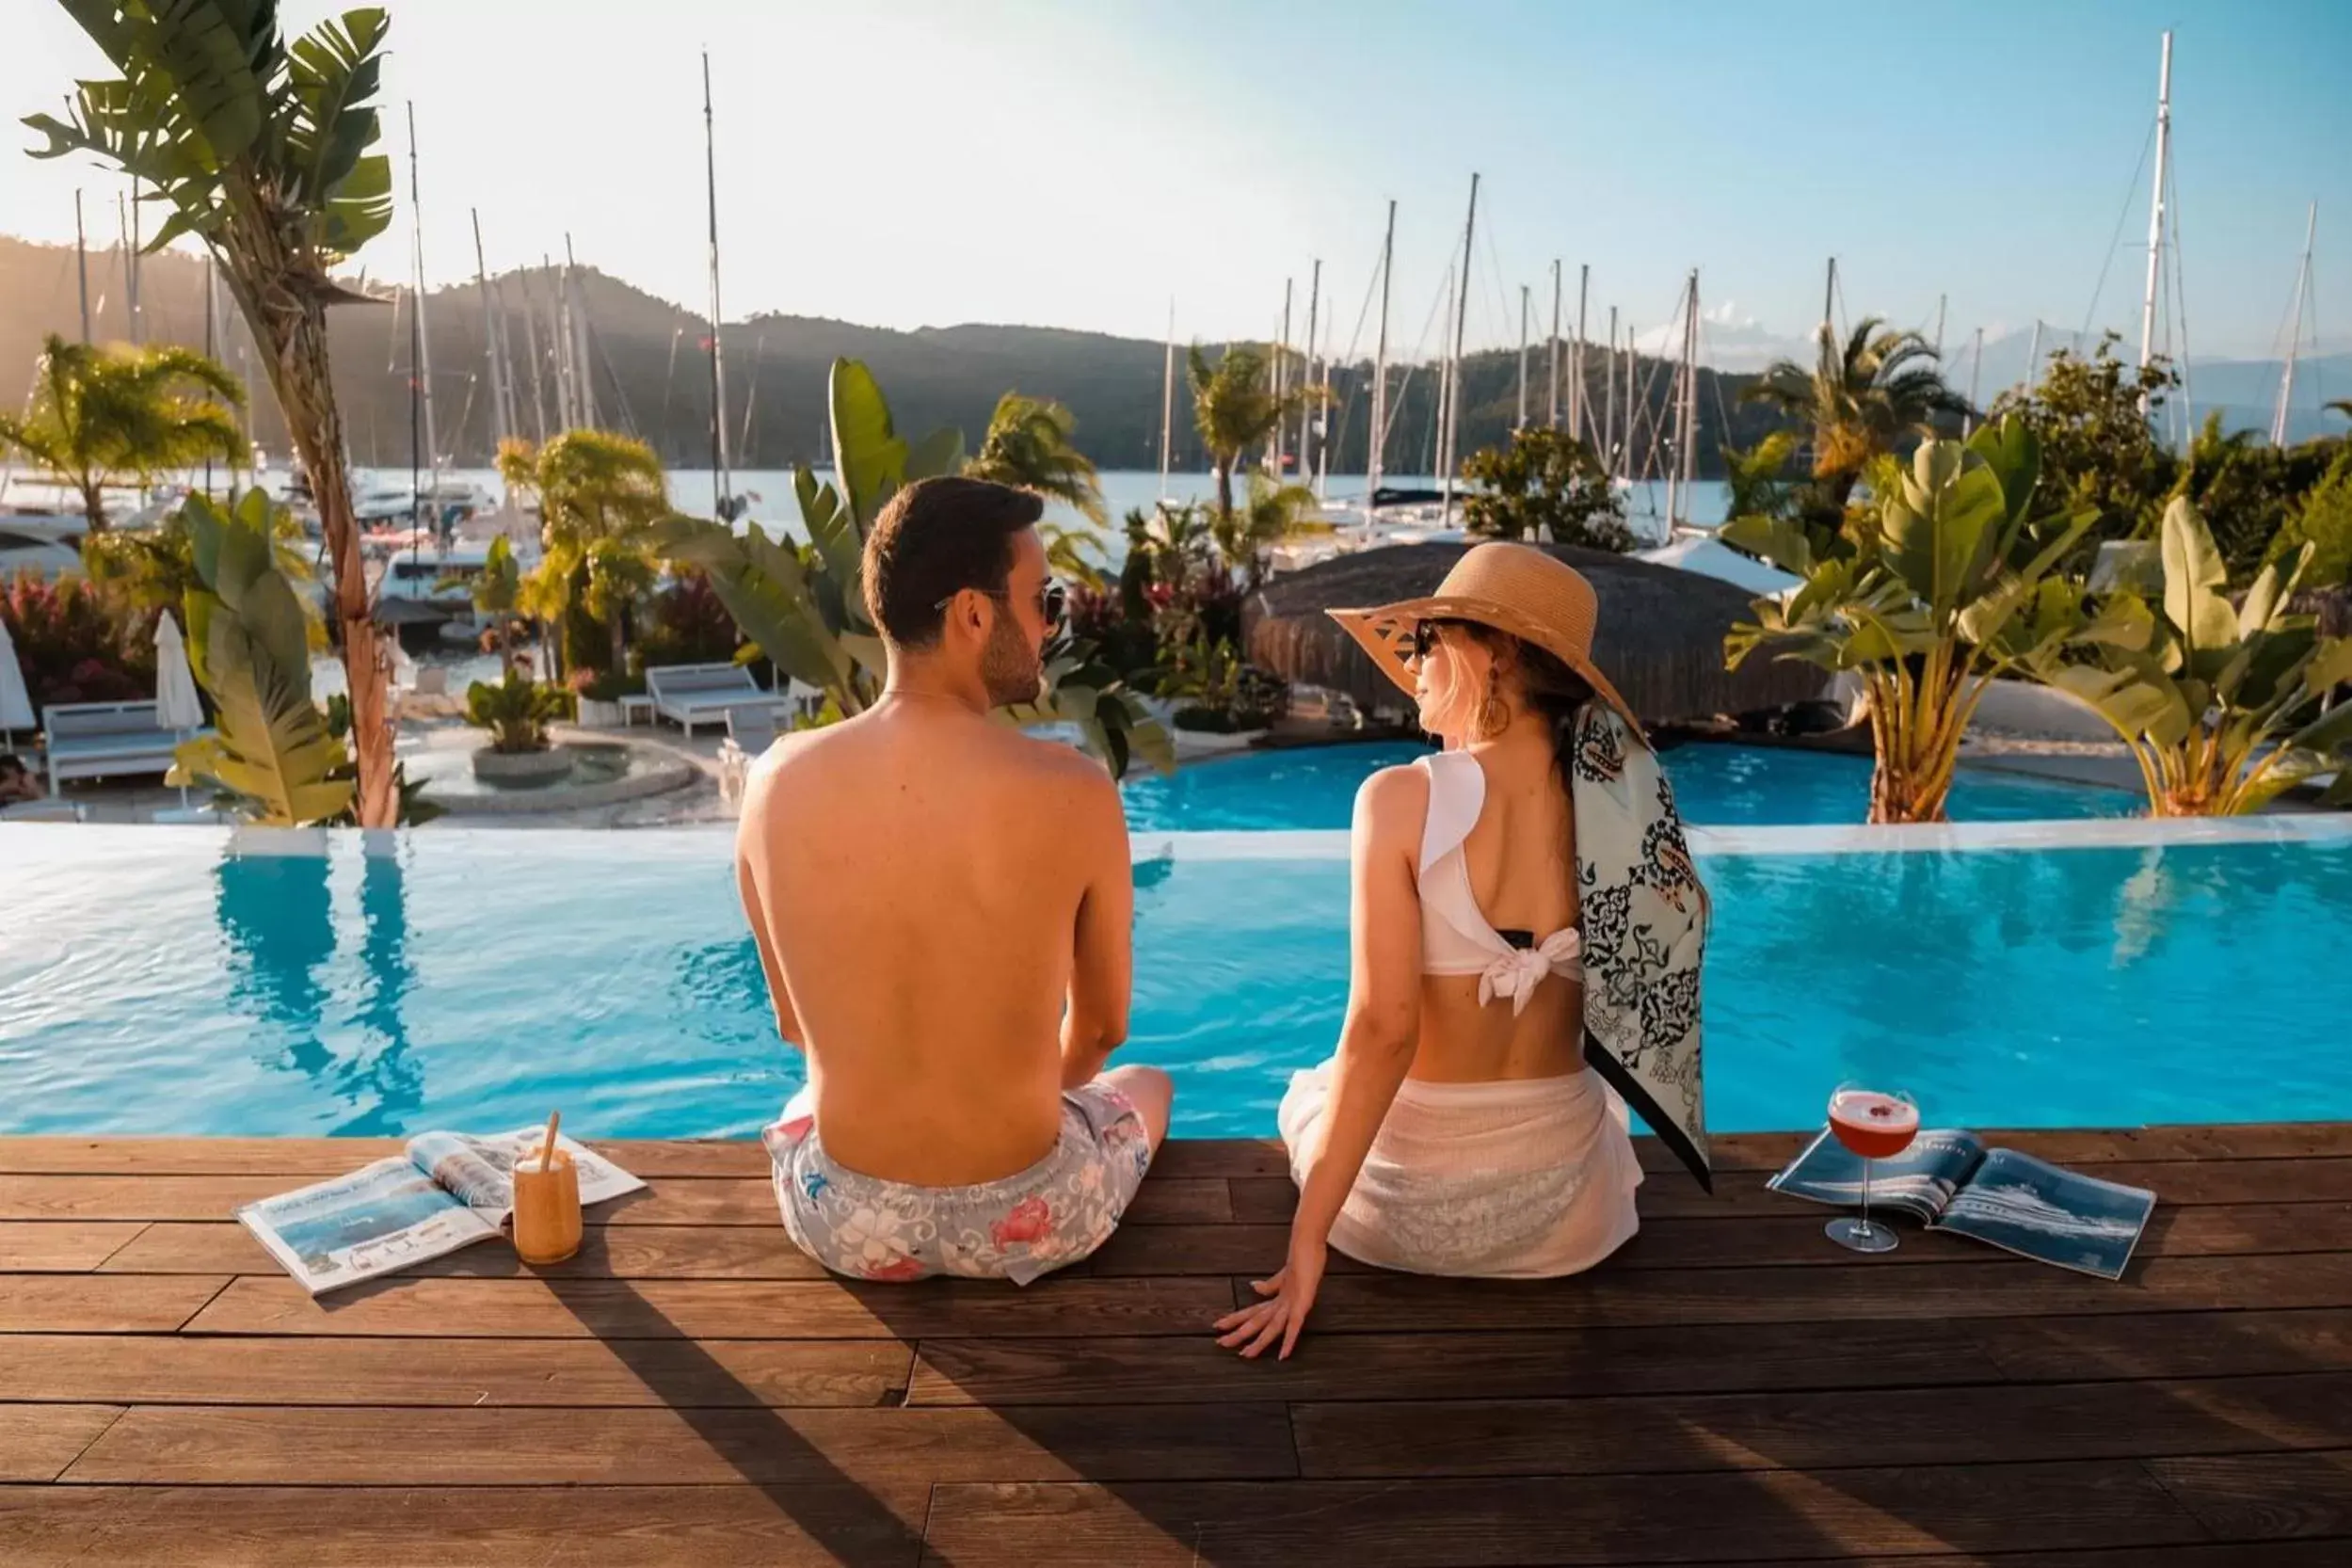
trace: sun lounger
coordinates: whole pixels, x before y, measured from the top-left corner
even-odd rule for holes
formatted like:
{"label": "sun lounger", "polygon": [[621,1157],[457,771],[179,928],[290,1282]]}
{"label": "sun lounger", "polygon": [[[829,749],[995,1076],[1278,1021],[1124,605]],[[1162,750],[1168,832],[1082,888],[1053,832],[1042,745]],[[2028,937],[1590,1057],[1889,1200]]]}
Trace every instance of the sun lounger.
{"label": "sun lounger", "polygon": [[731,708],[727,711],[726,719],[728,736],[746,758],[756,759],[775,744],[777,734],[775,709],[764,704]]}
{"label": "sun lounger", "polygon": [[207,731],[176,732],[159,727],[155,700],[50,705],[44,712],[45,752],[49,792],[54,796],[64,779],[164,773],[169,769],[178,742]]}
{"label": "sun lounger", "polygon": [[792,698],[762,689],[745,666],[730,664],[656,666],[646,671],[647,695],[652,699],[654,713],[679,723],[690,737],[700,725],[725,726],[732,710],[765,706],[773,714],[791,711]]}

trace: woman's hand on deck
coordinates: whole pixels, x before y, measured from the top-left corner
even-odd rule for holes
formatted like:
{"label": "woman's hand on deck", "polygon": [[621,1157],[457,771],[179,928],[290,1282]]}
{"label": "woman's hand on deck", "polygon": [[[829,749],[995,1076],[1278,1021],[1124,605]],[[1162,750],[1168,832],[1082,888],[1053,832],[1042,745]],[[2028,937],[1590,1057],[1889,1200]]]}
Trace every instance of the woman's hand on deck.
{"label": "woman's hand on deck", "polygon": [[1306,1243],[1294,1240],[1287,1265],[1268,1280],[1253,1281],[1253,1288],[1264,1300],[1232,1313],[1215,1322],[1221,1347],[1239,1349],[1244,1358],[1256,1358],[1278,1341],[1278,1359],[1288,1358],[1314,1302],[1327,1261],[1327,1243]]}

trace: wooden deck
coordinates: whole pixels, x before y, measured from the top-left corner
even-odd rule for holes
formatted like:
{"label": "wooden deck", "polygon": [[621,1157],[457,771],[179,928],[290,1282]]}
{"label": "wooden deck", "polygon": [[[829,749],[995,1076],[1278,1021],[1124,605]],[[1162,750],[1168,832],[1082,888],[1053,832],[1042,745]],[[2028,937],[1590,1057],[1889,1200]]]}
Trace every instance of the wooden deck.
{"label": "wooden deck", "polygon": [[1820,1237],[1821,1211],[1762,1191],[1793,1138],[1724,1139],[1714,1199],[1653,1158],[1640,1239],[1590,1276],[1529,1285],[1464,1284],[1334,1268],[1309,1337],[1288,1366],[1245,1364],[1213,1347],[1205,1325],[1281,1256],[1291,1193],[1276,1151],[1257,1144],[1180,1144],[1167,1150],[1121,1235],[1084,1270],[1034,1286],[849,1287],[822,1276],[781,1235],[756,1144],[608,1144],[653,1191],[596,1211],[580,1258],[535,1276],[497,1241],[321,1305],[305,1298],[227,1216],[232,1205],[352,1167],[377,1146],[344,1141],[0,1141],[0,1564],[1532,1564],[1868,1562],[1919,1568],[2318,1568],[2352,1562],[2352,1125],[2023,1134],[2007,1142],[2157,1191],[2159,1214],[2129,1278],[2114,1286],[1912,1230],[1891,1256],[1855,1258]]}

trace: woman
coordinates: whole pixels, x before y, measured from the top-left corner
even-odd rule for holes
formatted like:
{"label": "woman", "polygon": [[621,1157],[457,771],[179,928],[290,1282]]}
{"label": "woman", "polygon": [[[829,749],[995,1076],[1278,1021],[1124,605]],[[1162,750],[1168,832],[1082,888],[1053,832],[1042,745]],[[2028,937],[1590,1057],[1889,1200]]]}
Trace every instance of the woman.
{"label": "woman", "polygon": [[1665,779],[1624,702],[1592,663],[1595,596],[1574,568],[1533,547],[1494,543],[1467,552],[1431,599],[1333,615],[1417,701],[1422,728],[1444,740],[1445,752],[1373,775],[1358,793],[1352,833],[1352,991],[1336,1055],[1293,1079],[1278,1117],[1301,1194],[1284,1269],[1256,1287],[1263,1300],[1219,1320],[1220,1343],[1253,1357],[1276,1345],[1288,1356],[1311,1307],[1332,1246],[1363,1262],[1420,1273],[1540,1278],[1594,1266],[1634,1234],[1640,1169],[1629,1136],[1626,1098],[1706,1183],[1696,989],[1706,911]]}

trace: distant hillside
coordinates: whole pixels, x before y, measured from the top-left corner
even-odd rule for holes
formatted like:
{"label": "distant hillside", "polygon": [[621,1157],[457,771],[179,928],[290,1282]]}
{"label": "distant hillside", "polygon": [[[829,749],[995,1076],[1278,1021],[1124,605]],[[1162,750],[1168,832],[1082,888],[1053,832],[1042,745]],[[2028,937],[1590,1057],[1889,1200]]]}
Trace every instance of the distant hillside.
{"label": "distant hillside", "polygon": [[[1158,466],[1163,344],[1058,328],[976,325],[899,331],[811,318],[766,315],[725,328],[731,453],[738,468],[777,468],[820,457],[824,439],[824,369],[836,355],[864,360],[887,390],[902,430],[918,434],[951,424],[976,445],[998,397],[1008,390],[1062,400],[1077,414],[1079,444],[1103,468],[1146,469]],[[601,423],[643,436],[673,466],[708,467],[711,403],[704,318],[591,269],[583,269]],[[329,319],[335,377],[354,461],[395,469],[409,461],[408,332],[405,307],[342,307]],[[439,445],[459,466],[486,465],[493,448],[480,293],[466,285],[429,292],[425,301]],[[8,366],[28,378],[42,333],[79,331],[73,251],[0,237],[0,403],[23,395],[7,385]],[[145,338],[203,345],[202,262],[168,253],[146,259],[140,279]],[[1393,473],[1431,472],[1435,460],[1434,375],[1392,367],[1394,411],[1386,465]],[[1462,451],[1503,440],[1514,413],[1517,354],[1505,350],[1469,358]],[[1726,411],[1735,443],[1755,440],[1773,422],[1736,401],[1747,376],[1701,372],[1699,472],[1713,477]],[[1369,362],[1334,374],[1335,472],[1365,470]],[[526,359],[525,299],[536,308],[542,358],[549,352],[552,275],[535,268],[500,278],[514,352]],[[94,337],[129,338],[127,291],[117,254],[93,252],[89,265]],[[1179,362],[1173,460],[1182,470],[1205,468]],[[283,425],[257,365],[253,367],[255,437],[275,454],[286,452]],[[1665,414],[1670,367],[1644,358],[1634,375],[1654,421]],[[249,341],[240,319],[221,327],[218,355],[233,371],[249,365]],[[1530,409],[1542,417],[1544,352],[1531,352]],[[518,362],[526,434],[533,433],[529,363]],[[1604,396],[1599,356],[1592,356],[1592,394],[1596,412]],[[553,379],[543,363],[544,404],[552,415]]]}

